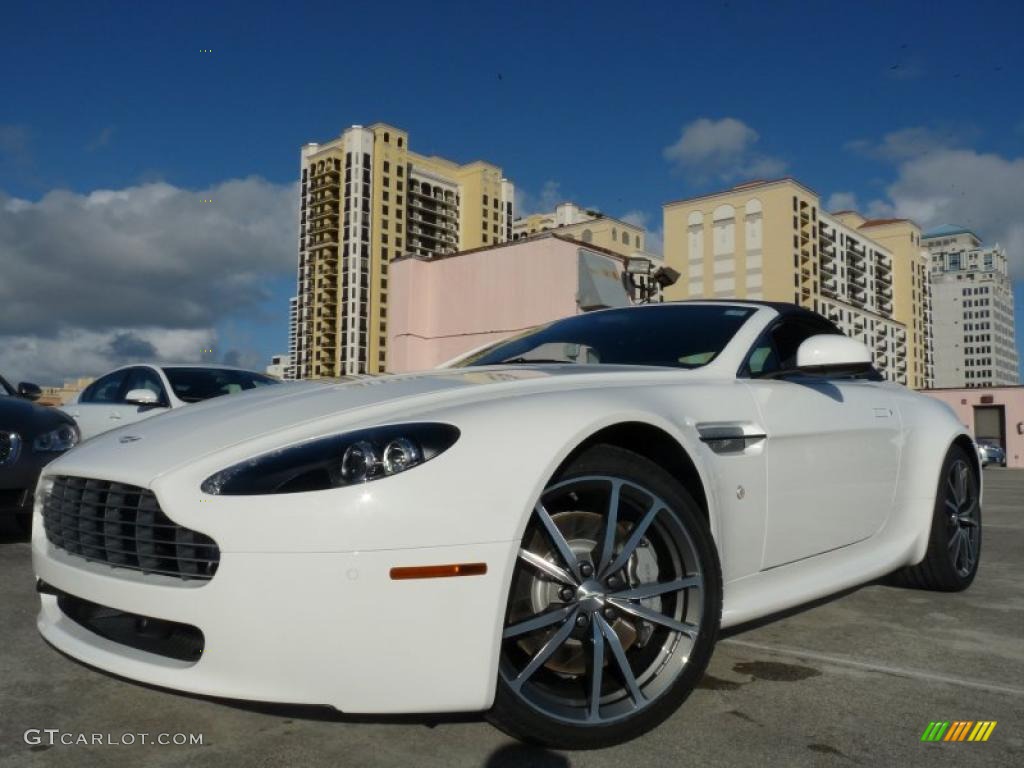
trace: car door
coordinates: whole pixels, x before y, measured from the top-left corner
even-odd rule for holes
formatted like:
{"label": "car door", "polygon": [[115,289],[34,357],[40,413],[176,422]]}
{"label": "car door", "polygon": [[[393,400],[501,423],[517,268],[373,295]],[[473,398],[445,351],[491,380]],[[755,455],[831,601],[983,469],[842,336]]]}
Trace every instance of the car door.
{"label": "car door", "polygon": [[112,428],[118,423],[110,418],[114,408],[118,405],[127,379],[128,369],[119,369],[101,377],[84,389],[75,403],[67,407],[66,412],[76,420],[83,439],[87,439]]}
{"label": "car door", "polygon": [[743,375],[759,409],[767,437],[765,448],[766,480],[766,525],[762,568],[771,568],[842,547],[870,537],[883,525],[892,512],[901,452],[900,416],[887,384],[862,377],[833,377],[792,373],[799,344],[814,334],[839,332],[828,321],[805,314],[780,317],[755,344]]}

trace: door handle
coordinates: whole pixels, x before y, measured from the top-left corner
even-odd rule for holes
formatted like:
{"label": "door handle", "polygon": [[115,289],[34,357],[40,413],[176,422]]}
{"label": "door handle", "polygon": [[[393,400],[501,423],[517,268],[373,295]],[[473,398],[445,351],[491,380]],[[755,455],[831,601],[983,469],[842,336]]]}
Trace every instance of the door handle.
{"label": "door handle", "polygon": [[890,418],[893,414],[893,410],[890,408],[874,408],[874,413],[877,418]]}
{"label": "door handle", "polygon": [[108,417],[112,420],[118,420],[123,419],[121,415],[117,413],[113,413]]}

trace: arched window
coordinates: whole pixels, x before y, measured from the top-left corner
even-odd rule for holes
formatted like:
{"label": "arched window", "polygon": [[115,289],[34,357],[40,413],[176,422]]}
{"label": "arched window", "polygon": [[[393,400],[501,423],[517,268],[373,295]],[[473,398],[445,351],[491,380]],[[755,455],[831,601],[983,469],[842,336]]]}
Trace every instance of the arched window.
{"label": "arched window", "polygon": [[582,233],[581,232],[582,241],[586,243],[591,243],[593,239],[593,232],[589,229],[584,229]]}
{"label": "arched window", "polygon": [[721,205],[713,211],[713,254],[718,255],[732,254],[735,249],[735,209],[730,205]]}
{"label": "arched window", "polygon": [[703,261],[703,245],[704,241],[703,222],[703,214],[697,210],[689,214],[688,221],[688,254],[690,263],[699,262]]}
{"label": "arched window", "polygon": [[390,135],[389,132],[384,132],[383,136],[384,140],[385,143],[389,143],[390,139]]}
{"label": "arched window", "polygon": [[745,245],[747,251],[757,251],[762,248],[763,232],[763,211],[761,202],[756,198],[747,202],[745,206]]}
{"label": "arched window", "polygon": [[622,234],[622,243],[625,245],[629,245],[630,240],[628,232],[624,231]]}
{"label": "arched window", "polygon": [[613,227],[612,230],[612,240],[615,241],[617,240],[617,228]]}

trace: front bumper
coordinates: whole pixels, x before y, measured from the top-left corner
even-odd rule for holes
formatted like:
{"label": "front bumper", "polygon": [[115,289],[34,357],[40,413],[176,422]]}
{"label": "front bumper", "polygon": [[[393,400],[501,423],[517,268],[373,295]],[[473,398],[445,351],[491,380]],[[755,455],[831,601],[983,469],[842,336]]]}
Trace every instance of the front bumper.
{"label": "front bumper", "polygon": [[[205,640],[199,661],[184,661],[117,643],[90,631],[61,612],[56,596],[42,593],[38,627],[43,637],[59,650],[87,664],[145,683],[206,695],[275,702],[328,705],[352,713],[473,711],[490,708],[496,687],[498,651],[510,576],[518,550],[518,539],[487,540],[467,524],[491,514],[505,516],[516,526],[524,503],[519,495],[491,489],[486,507],[479,488],[456,482],[462,471],[443,457],[404,475],[356,487],[309,493],[240,497],[203,496],[198,490],[203,474],[158,479],[151,486],[164,513],[175,522],[213,537],[220,549],[220,561],[212,580],[199,581],[129,570],[87,560],[54,546],[47,538],[37,499],[32,544],[35,576],[55,590],[114,610],[197,627]],[[485,575],[411,580],[392,580],[393,567],[481,562],[488,566]],[[43,473],[43,487],[49,473],[93,476],[71,456]]]}
{"label": "front bumper", "polygon": [[[497,633],[503,617],[505,590],[497,583],[517,548],[508,543],[382,552],[223,554],[216,577],[201,586],[183,586],[170,577],[142,576],[83,561],[52,548],[37,525],[33,543],[37,577],[63,592],[127,612],[193,625],[202,631],[205,641],[201,658],[193,663],[138,650],[92,633],[61,612],[55,595],[42,594],[38,627],[44,638],[58,649],[87,664],[146,683],[200,694],[264,701],[329,705],[346,712],[380,713],[481,710],[491,706],[497,673]],[[490,564],[485,576],[392,582],[388,570],[397,565],[421,565],[472,561]]]}

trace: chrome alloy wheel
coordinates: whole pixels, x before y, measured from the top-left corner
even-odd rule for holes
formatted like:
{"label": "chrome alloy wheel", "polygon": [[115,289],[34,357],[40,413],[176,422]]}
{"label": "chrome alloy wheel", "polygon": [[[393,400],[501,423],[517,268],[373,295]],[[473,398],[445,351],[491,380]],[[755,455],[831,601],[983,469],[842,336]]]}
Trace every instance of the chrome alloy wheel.
{"label": "chrome alloy wheel", "polygon": [[703,623],[703,575],[694,542],[679,518],[662,499],[634,482],[610,476],[597,475],[571,478],[548,487],[537,504],[522,543],[512,585],[502,644],[500,674],[516,696],[546,716],[579,725],[601,725],[629,716],[646,707],[671,686],[686,666]]}
{"label": "chrome alloy wheel", "polygon": [[976,489],[972,480],[971,469],[963,459],[957,459],[950,467],[945,479],[944,490],[944,502],[948,517],[949,542],[948,547],[953,566],[959,576],[966,577],[973,571],[978,557],[980,530],[977,512],[979,507]]}

